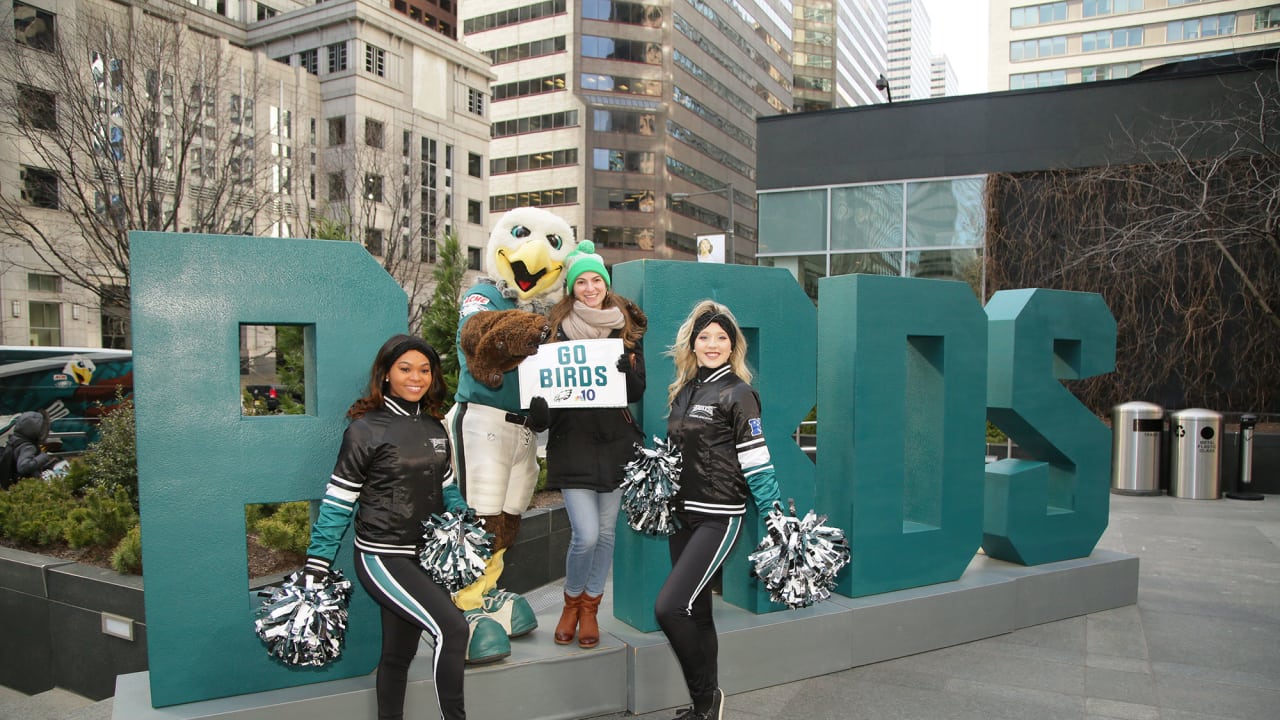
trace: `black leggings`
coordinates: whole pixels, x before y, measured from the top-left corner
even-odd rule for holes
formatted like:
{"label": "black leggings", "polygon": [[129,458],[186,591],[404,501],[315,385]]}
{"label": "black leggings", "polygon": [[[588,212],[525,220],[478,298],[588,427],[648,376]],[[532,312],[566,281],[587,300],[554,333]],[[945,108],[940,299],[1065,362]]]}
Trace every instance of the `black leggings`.
{"label": "black leggings", "polygon": [[688,513],[679,513],[681,528],[668,538],[672,569],[657,597],[655,608],[656,618],[680,664],[691,699],[698,712],[709,709],[718,684],[717,673],[718,641],[712,614],[711,581],[736,541],[741,523],[741,516],[717,516]]}
{"label": "black leggings", "polygon": [[448,592],[430,580],[415,558],[374,555],[356,551],[356,570],[361,584],[381,607],[382,651],[377,671],[376,692],[379,720],[402,720],[409,667],[416,653],[422,631],[426,630],[433,639],[434,653],[432,665],[437,700],[443,720],[465,720],[463,684],[465,655],[469,638],[469,628],[461,612],[453,603]]}

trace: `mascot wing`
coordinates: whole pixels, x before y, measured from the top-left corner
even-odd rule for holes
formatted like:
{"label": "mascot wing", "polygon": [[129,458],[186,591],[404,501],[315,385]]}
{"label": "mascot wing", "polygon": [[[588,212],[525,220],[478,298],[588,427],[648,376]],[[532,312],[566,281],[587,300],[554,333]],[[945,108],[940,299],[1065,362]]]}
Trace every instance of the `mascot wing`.
{"label": "mascot wing", "polygon": [[491,232],[486,254],[486,271],[490,276],[504,280],[509,287],[517,291],[518,301],[525,302],[538,297],[553,303],[561,295],[564,282],[565,259],[576,246],[571,228],[563,219],[551,212],[533,207],[520,207],[505,213],[498,221]]}

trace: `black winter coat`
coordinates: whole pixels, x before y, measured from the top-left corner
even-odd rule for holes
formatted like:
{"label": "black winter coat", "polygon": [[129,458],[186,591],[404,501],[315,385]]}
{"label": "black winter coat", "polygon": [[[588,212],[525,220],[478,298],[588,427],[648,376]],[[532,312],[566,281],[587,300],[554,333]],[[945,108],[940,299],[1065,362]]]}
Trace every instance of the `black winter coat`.
{"label": "black winter coat", "polygon": [[[628,408],[586,408],[552,410],[546,451],[547,469],[547,488],[552,489],[579,488],[607,492],[617,489],[621,484],[624,466],[635,457],[637,444],[643,444],[644,435]],[[627,401],[631,403],[641,400],[646,386],[644,360],[641,343],[628,351],[632,356],[631,371],[626,373]],[[560,328],[555,336],[557,341],[570,340]],[[615,331],[610,337],[620,337],[620,331]]]}

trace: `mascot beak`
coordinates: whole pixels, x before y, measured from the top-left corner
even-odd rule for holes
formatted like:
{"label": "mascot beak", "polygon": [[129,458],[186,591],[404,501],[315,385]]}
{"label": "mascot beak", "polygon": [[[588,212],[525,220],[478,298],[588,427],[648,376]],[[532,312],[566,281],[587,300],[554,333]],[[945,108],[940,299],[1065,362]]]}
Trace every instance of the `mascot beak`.
{"label": "mascot beak", "polygon": [[519,299],[524,300],[539,296],[561,281],[563,263],[552,258],[546,242],[541,238],[531,238],[516,248],[504,247],[497,249],[498,273],[512,287],[516,288]]}

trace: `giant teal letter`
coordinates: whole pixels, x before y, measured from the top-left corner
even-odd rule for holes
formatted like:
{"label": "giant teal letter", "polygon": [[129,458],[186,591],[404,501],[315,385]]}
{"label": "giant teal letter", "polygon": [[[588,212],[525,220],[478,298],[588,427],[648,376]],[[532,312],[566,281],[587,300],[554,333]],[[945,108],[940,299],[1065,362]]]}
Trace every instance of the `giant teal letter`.
{"label": "giant teal letter", "polygon": [[1059,378],[1083,379],[1115,369],[1116,324],[1101,295],[1040,289],[1000,291],[989,300],[988,418],[1038,461],[1007,459],[987,466],[983,548],[989,556],[1026,565],[1032,565],[1088,556],[1106,528],[1109,510],[1110,434],[1105,426],[1059,383]]}
{"label": "giant teal letter", "polygon": [[854,558],[836,585],[839,593],[854,597],[954,580],[961,576],[980,543],[985,384],[986,318],[973,291],[964,283],[871,275],[849,275],[820,279],[818,388],[818,506],[849,536]]}
{"label": "giant teal letter", "polygon": [[[374,353],[387,336],[405,329],[406,295],[362,247],[355,243],[131,232],[132,299],[139,487],[146,577],[145,601],[152,703],[157,707],[365,674],[376,665],[379,645],[378,608],[359,588],[353,594],[347,644],[342,660],[324,669],[289,669],[271,659],[252,629],[255,600],[249,597],[244,517],[246,504],[320,498],[333,465],[349,404],[363,392]],[[240,324],[305,325],[306,416],[242,417],[240,408],[239,331]],[[355,583],[349,544],[340,553],[338,566]]]}
{"label": "giant teal letter", "polygon": [[[749,364],[756,373],[753,384],[760,393],[763,410],[762,420],[783,498],[794,498],[800,513],[813,504],[813,466],[791,437],[814,403],[816,313],[812,303],[785,269],[646,260],[618,264],[613,273],[616,291],[640,303],[650,319],[645,341],[648,385],[640,415],[647,438],[666,436],[667,387],[674,377],[673,361],[662,353],[674,342],[677,328],[699,300],[710,298],[728,305],[742,326],[749,342]],[[652,608],[658,592],[671,567],[665,538],[643,537],[631,530],[620,516],[614,566],[626,571],[614,573],[615,617],[643,631],[657,630]],[[769,602],[767,594],[749,577],[747,557],[759,542],[761,526],[753,504],[748,502],[749,511],[736,546],[723,570],[723,595],[727,602],[758,613],[782,608]]]}

